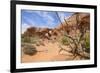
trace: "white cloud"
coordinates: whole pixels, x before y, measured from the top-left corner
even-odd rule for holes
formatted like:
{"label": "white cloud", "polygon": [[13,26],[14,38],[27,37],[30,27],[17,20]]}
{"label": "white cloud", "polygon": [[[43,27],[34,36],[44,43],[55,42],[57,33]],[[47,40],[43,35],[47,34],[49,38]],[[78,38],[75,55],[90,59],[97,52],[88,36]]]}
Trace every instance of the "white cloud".
{"label": "white cloud", "polygon": [[29,24],[26,25],[33,25],[34,27],[35,22],[31,19],[29,17],[23,16],[23,17]]}
{"label": "white cloud", "polygon": [[44,17],[50,21],[54,21],[54,19],[50,14],[49,16],[48,12],[43,12],[43,17]]}
{"label": "white cloud", "polygon": [[[30,11],[25,11],[32,14],[35,13],[39,15],[41,17],[42,17],[45,22],[45,24],[43,23],[40,24],[44,24],[39,26],[44,27],[48,27],[52,28],[55,24],[55,18],[53,18],[52,14],[51,14],[47,11],[34,11],[28,10]],[[40,27],[36,25],[40,25],[38,24],[33,20],[28,18],[30,17],[24,17],[24,19],[29,23],[25,23],[28,25],[24,27],[23,25],[23,28],[24,32],[26,27],[32,25],[33,26]],[[35,25],[35,23],[36,23],[36,24]]]}
{"label": "white cloud", "polygon": [[42,11],[26,11],[30,13],[35,13],[39,15],[40,17],[44,17],[43,18],[47,23],[45,24],[49,25],[53,25],[54,19],[51,15],[47,14],[50,12]]}
{"label": "white cloud", "polygon": [[65,16],[64,12],[58,12],[58,14],[60,18],[60,19],[63,23]]}
{"label": "white cloud", "polygon": [[46,19],[47,25],[52,25],[53,21],[54,23],[54,19],[50,14],[49,16],[48,12],[42,11],[35,11],[38,15],[44,18],[45,21]]}

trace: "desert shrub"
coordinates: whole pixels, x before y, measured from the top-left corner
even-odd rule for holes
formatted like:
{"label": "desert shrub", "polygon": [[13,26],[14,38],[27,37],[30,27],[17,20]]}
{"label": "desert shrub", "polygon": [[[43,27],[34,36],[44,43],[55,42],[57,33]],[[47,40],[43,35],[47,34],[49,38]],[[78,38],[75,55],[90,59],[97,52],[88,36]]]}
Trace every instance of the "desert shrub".
{"label": "desert shrub", "polygon": [[40,41],[38,40],[40,39],[34,36],[30,37],[29,36],[25,36],[21,38],[21,41],[25,43],[29,43],[36,44],[36,42]]}
{"label": "desert shrub", "polygon": [[30,41],[30,37],[22,37],[21,40],[22,42],[29,43]]}
{"label": "desert shrub", "polygon": [[68,38],[65,36],[64,35],[61,39],[61,43],[64,45],[68,45]]}
{"label": "desert shrub", "polygon": [[36,47],[35,47],[31,45],[25,45],[27,46],[23,47],[23,52],[24,54],[29,55],[31,56],[36,54],[37,52]]}
{"label": "desert shrub", "polygon": [[30,37],[30,43],[31,43],[35,44],[38,40],[34,37]]}
{"label": "desert shrub", "polygon": [[86,52],[90,52],[90,35],[91,34],[87,33],[85,35],[85,42]]}

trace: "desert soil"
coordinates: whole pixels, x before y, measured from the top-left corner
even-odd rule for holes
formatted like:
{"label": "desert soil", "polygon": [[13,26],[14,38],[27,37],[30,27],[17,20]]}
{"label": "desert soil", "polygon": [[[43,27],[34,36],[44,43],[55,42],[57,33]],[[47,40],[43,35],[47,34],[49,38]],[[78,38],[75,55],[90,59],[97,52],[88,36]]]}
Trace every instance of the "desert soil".
{"label": "desert soil", "polygon": [[[52,42],[46,40],[44,41],[43,42],[44,45],[42,45],[36,46],[35,44],[35,46],[38,51],[42,51],[41,52],[37,52],[37,54],[36,54],[32,56],[31,56],[24,54],[22,56],[22,61],[21,59],[22,63],[26,63],[30,62],[28,63],[33,62],[40,62],[53,61],[65,61],[66,59],[66,61],[74,59],[73,58],[73,54],[63,50],[59,52],[59,50],[62,48],[59,47],[59,43],[57,42],[52,43]],[[62,47],[67,49],[66,50],[70,51],[71,49],[63,45]],[[78,58],[80,57],[76,57],[76,60],[80,59]]]}

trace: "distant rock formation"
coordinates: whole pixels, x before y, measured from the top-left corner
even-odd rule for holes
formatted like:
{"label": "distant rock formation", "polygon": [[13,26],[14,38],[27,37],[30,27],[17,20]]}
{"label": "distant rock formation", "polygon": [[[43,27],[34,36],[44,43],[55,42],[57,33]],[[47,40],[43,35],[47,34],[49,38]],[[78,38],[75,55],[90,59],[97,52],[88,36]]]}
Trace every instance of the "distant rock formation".
{"label": "distant rock formation", "polygon": [[[23,35],[28,36],[38,36],[42,38],[44,38],[51,39],[49,38],[54,37],[55,40],[56,36],[60,36],[65,32],[69,34],[72,30],[76,29],[80,29],[85,28],[89,30],[90,28],[90,17],[89,13],[75,13],[67,19],[65,17],[64,22],[61,23],[63,24],[61,24],[55,28],[53,29],[47,28],[43,28],[31,27],[26,30]],[[79,25],[79,27],[76,26]]]}
{"label": "distant rock formation", "polygon": [[66,31],[68,33],[72,30],[76,29],[77,25],[83,25],[81,26],[85,25],[83,26],[89,28],[90,26],[90,17],[89,13],[76,13],[74,14],[66,20],[67,19],[63,19],[66,21],[61,24],[64,24],[57,27],[60,31],[61,30]]}

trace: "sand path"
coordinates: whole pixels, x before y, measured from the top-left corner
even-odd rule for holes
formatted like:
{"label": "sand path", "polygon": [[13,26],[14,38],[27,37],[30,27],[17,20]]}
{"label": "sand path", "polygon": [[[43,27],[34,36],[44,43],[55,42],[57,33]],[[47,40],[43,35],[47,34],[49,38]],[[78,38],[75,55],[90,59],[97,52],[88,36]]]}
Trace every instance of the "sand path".
{"label": "sand path", "polygon": [[[27,62],[40,62],[53,61],[63,61],[67,59],[67,60],[71,60],[72,59],[71,55],[70,57],[68,53],[68,55],[65,55],[59,54],[60,47],[59,49],[59,43],[58,42],[52,43],[53,42],[44,41],[44,47],[43,45],[37,46],[36,47],[38,51],[43,51],[41,52],[37,52],[37,54],[32,56],[26,55],[24,54],[22,57],[22,62],[26,63]],[[46,52],[46,50],[47,50],[47,51]]]}

